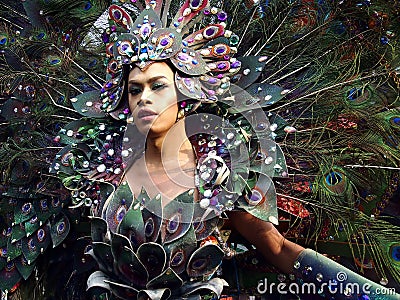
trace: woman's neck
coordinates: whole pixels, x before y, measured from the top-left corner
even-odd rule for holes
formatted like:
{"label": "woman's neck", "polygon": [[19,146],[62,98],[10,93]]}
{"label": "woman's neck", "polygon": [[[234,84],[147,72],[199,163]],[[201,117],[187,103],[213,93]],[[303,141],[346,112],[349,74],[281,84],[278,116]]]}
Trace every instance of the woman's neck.
{"label": "woman's neck", "polygon": [[162,194],[163,204],[164,206],[180,194],[190,189],[195,189],[195,181],[194,181],[196,162],[195,154],[191,144],[186,134],[184,126],[180,124],[172,128],[168,134],[162,137],[157,137],[147,138],[145,155],[135,162],[127,172],[126,177],[130,187],[134,195],[139,195],[142,188],[145,188],[150,197],[153,198],[158,194]]}
{"label": "woman's neck", "polygon": [[165,135],[157,136],[148,136],[146,142],[145,160],[148,168],[158,168],[162,166],[168,168],[181,166],[190,160],[194,161],[194,156],[192,146],[186,134],[184,122],[183,120],[176,123]]}

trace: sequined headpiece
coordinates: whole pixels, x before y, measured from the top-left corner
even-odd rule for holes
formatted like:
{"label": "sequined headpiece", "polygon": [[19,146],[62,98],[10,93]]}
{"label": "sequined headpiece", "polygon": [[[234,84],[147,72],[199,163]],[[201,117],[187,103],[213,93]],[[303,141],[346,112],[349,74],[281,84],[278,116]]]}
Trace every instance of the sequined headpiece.
{"label": "sequined headpiece", "polygon": [[[132,67],[144,68],[153,62],[162,61],[168,61],[178,70],[175,74],[176,87],[184,96],[204,102],[215,102],[229,89],[232,83],[242,88],[246,87],[256,80],[262,70],[264,57],[248,57],[234,58],[240,38],[226,28],[227,14],[222,10],[215,7],[210,7],[207,0],[187,0],[178,11],[173,19],[168,20],[169,5],[162,5],[162,1],[146,1],[146,6],[135,20],[120,6],[112,5],[108,11],[109,25],[101,37],[106,44],[107,66],[107,80],[100,92],[91,92],[81,95],[74,99],[74,107],[83,114],[93,117],[103,112],[108,113],[118,119],[125,119],[129,112],[128,104],[121,100],[125,98],[125,82]],[[204,23],[209,24],[200,29],[194,29]],[[141,9],[138,3],[136,6]]]}

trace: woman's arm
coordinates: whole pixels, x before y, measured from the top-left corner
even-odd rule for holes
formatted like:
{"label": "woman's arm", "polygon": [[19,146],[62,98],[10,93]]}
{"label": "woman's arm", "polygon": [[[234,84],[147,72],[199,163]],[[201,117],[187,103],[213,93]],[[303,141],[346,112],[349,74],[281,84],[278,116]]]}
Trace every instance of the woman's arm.
{"label": "woman's arm", "polygon": [[278,268],[283,272],[287,273],[291,273],[293,270],[294,261],[304,249],[303,247],[284,238],[274,226],[273,224],[259,219],[246,212],[235,211],[228,213],[229,219],[233,227],[247,240],[254,245],[260,253],[264,256],[267,261]]}

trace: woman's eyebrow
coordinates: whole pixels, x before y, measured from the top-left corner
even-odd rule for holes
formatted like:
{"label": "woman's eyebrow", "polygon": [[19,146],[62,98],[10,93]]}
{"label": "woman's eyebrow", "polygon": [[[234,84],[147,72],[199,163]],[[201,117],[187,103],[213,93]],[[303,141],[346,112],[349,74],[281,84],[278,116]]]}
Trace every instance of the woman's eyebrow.
{"label": "woman's eyebrow", "polygon": [[[159,76],[155,76],[148,79],[147,82],[151,83],[159,79],[165,78],[163,79],[169,79],[165,76],[161,75]],[[132,79],[127,82],[130,84],[141,84],[147,81],[142,82],[144,81]]]}

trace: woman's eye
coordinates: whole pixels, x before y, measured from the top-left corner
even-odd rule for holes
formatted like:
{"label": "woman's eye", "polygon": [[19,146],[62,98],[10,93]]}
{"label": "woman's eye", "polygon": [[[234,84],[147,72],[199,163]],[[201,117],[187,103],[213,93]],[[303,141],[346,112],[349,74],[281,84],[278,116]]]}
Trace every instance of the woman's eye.
{"label": "woman's eye", "polygon": [[132,86],[129,90],[129,93],[132,95],[139,95],[137,94],[141,93],[141,89],[133,87]]}
{"label": "woman's eye", "polygon": [[153,90],[156,90],[164,88],[166,85],[167,84],[161,83],[154,83],[152,87]]}

